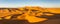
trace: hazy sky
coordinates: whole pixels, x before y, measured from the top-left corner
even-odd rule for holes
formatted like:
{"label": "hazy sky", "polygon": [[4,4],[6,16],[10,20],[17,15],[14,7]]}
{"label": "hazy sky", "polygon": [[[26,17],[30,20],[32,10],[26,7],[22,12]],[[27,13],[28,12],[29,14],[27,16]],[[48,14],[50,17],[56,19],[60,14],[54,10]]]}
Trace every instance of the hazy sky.
{"label": "hazy sky", "polygon": [[36,6],[47,7],[60,7],[60,0],[0,0],[0,7],[18,7],[29,6]]}

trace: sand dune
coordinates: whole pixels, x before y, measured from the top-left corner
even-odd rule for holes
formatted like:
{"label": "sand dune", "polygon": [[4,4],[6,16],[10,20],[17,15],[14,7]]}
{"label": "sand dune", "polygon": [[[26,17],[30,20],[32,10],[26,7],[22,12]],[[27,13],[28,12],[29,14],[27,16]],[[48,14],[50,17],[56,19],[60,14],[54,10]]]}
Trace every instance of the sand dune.
{"label": "sand dune", "polygon": [[[49,20],[47,18],[38,18],[36,16],[42,16],[42,15],[51,16],[55,14],[60,14],[60,8],[42,8],[42,7],[36,7],[36,6],[35,7],[22,7],[22,8],[7,8],[7,9],[2,9],[2,8],[0,8],[0,18],[2,18],[3,17],[4,19],[7,19],[8,18],[8,19],[13,19],[14,20],[16,19],[16,20],[21,20],[22,19],[22,20],[24,19],[24,20],[28,20],[28,22],[32,23],[31,22],[34,23],[34,22],[40,22],[41,21]],[[47,14],[46,12],[48,12]],[[19,16],[17,17],[17,16]],[[45,13],[44,12],[45,12]],[[17,14],[17,15],[16,14]],[[18,14],[19,14],[19,15]],[[13,17],[13,18],[12,18]],[[15,17],[15,18],[14,18]]]}

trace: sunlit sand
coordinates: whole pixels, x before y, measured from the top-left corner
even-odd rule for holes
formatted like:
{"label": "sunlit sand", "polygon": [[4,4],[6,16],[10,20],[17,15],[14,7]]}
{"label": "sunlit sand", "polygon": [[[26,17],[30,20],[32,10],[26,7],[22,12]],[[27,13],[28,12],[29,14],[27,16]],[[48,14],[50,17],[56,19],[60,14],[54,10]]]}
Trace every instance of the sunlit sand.
{"label": "sunlit sand", "polygon": [[[49,19],[47,18],[39,18],[35,16],[40,16],[44,15],[49,16],[54,16],[52,15],[56,14],[60,14],[60,8],[48,8],[36,7],[24,7],[20,8],[16,8],[20,10],[16,10],[11,8],[11,12],[10,13],[8,9],[0,10],[0,19],[1,21],[3,16],[4,18],[5,19],[10,20],[12,16],[12,15],[17,14],[21,14],[23,15],[19,15],[16,19],[17,20],[26,20],[31,23],[40,22],[47,20]],[[44,14],[44,12],[47,12],[54,13],[54,14],[50,14],[48,13]],[[28,9],[26,10],[26,12],[24,8]],[[32,10],[36,10],[37,11],[32,11]],[[13,20],[15,20],[14,18]],[[14,10],[16,11],[13,11]],[[35,13],[36,13],[36,14],[35,15]]]}

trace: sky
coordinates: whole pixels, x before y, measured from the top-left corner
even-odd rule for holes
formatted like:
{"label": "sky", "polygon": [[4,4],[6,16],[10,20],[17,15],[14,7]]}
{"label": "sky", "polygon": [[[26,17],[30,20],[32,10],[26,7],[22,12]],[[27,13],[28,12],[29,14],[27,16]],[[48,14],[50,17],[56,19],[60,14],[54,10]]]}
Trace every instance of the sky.
{"label": "sky", "polygon": [[46,7],[60,7],[60,0],[0,0],[0,7],[19,7],[30,6],[35,6]]}

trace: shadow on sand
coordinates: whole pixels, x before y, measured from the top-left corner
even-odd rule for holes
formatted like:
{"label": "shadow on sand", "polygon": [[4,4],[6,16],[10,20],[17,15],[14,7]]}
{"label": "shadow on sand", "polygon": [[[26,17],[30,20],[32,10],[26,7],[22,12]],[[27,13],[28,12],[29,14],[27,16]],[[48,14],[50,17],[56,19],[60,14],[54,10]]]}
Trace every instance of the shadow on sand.
{"label": "shadow on sand", "polygon": [[[3,19],[5,20],[0,20],[0,24],[60,24],[60,14],[55,14],[54,17],[45,17],[48,18],[48,20],[43,22],[31,23],[30,23],[26,20],[7,20]],[[46,16],[42,16],[44,17]]]}

